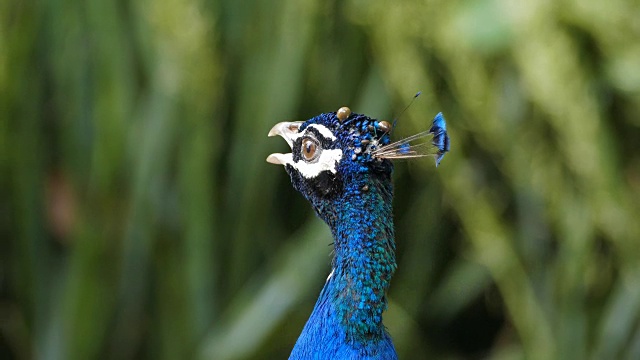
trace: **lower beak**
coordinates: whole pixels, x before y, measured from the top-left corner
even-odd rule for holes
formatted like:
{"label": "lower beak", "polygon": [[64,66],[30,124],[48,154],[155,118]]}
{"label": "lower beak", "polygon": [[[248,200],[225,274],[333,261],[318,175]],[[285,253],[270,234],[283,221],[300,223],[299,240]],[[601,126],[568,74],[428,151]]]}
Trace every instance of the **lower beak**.
{"label": "lower beak", "polygon": [[[270,137],[278,135],[286,140],[290,148],[292,148],[294,142],[299,136],[298,130],[302,122],[281,122],[277,124],[269,131],[268,136]],[[283,165],[287,163],[292,157],[291,153],[285,154],[278,153],[274,153],[267,157],[266,161],[273,164]]]}

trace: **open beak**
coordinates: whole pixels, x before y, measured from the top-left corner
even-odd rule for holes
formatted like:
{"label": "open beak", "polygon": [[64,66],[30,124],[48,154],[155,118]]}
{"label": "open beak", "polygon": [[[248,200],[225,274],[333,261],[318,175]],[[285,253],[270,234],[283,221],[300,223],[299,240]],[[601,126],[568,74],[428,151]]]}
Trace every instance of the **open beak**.
{"label": "open beak", "polygon": [[[291,149],[294,141],[301,135],[298,132],[299,127],[303,122],[299,121],[297,122],[281,122],[277,124],[269,131],[268,136],[270,137],[278,135],[282,137],[286,140]],[[266,161],[270,163],[280,165],[284,165],[292,162],[292,154],[290,153],[285,154],[277,153],[273,153],[267,157]]]}

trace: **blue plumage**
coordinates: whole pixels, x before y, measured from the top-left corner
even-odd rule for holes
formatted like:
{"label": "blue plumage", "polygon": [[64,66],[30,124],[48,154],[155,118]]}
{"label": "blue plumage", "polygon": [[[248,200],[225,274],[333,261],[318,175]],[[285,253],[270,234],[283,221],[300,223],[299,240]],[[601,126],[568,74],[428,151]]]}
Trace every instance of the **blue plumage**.
{"label": "blue plumage", "polygon": [[449,140],[446,129],[446,122],[442,113],[440,112],[435,116],[433,121],[432,126],[429,131],[434,136],[432,142],[434,146],[438,149],[436,156],[436,167],[439,165],[446,152],[448,152],[450,147]]}
{"label": "blue plumage", "polygon": [[[335,255],[332,264],[332,271],[304,328],[291,354],[290,359],[397,359],[392,341],[382,322],[382,316],[387,306],[386,292],[396,268],[392,202],[393,192],[391,178],[393,167],[390,159],[434,155],[438,165],[449,146],[445,121],[441,114],[437,114],[430,131],[394,143],[390,143],[389,134],[392,128],[386,121],[378,121],[361,114],[352,114],[348,108],[341,108],[338,112],[319,115],[305,122],[286,122],[275,125],[269,135],[281,135],[291,146],[293,152],[286,154],[271,154],[266,161],[284,165],[291,178],[293,186],[309,200],[316,212],[330,227],[334,238]],[[427,133],[433,136],[429,152],[422,152],[422,144],[410,145],[411,141],[424,137]]]}

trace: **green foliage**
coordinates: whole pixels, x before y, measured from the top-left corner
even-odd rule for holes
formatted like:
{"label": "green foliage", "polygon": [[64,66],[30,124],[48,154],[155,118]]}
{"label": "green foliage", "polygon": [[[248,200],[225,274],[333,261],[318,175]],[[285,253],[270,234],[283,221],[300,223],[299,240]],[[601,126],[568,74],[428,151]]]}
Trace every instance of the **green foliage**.
{"label": "green foliage", "polygon": [[107,359],[152,358],[264,359],[287,358],[329,270],[330,233],[293,189],[284,171],[263,161],[269,153],[285,150],[284,142],[265,137],[272,124],[285,120],[300,120],[344,106],[374,117],[391,119],[419,89],[424,93],[400,119],[395,138],[427,129],[437,111],[445,113],[452,142],[451,151],[436,171],[431,160],[397,163],[395,214],[396,218],[399,268],[391,287],[385,320],[402,358],[581,359],[640,359],[640,70],[640,4],[636,1],[400,1],[221,1],[19,1],[0,2],[0,354],[2,358]]}

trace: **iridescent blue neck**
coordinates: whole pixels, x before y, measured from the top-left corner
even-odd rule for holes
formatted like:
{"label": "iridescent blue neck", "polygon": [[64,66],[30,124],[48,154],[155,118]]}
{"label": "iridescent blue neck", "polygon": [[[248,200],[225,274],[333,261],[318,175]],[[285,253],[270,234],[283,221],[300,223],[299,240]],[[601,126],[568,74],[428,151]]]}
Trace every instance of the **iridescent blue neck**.
{"label": "iridescent blue neck", "polygon": [[332,296],[331,301],[335,305],[338,317],[346,328],[349,340],[362,341],[378,338],[383,335],[382,314],[387,307],[385,294],[396,267],[394,234],[392,212],[392,190],[390,182],[380,182],[372,184],[368,181],[354,184],[351,189],[347,188],[342,202],[343,206],[339,208],[336,224],[332,228],[334,238],[335,255],[333,263],[333,281],[326,285],[331,286]]}
{"label": "iridescent blue neck", "polygon": [[394,235],[392,213],[392,187],[389,177],[382,179],[365,178],[360,181],[351,181],[346,183],[341,198],[337,200],[332,216],[325,220],[331,228],[334,239],[335,254],[332,266],[332,272],[321,293],[313,312],[302,333],[291,356],[292,359],[303,358],[307,355],[325,354],[330,358],[342,358],[350,354],[359,354],[357,358],[379,357],[392,359],[396,357],[394,347],[382,323],[382,314],[387,306],[385,293],[396,268]]}

